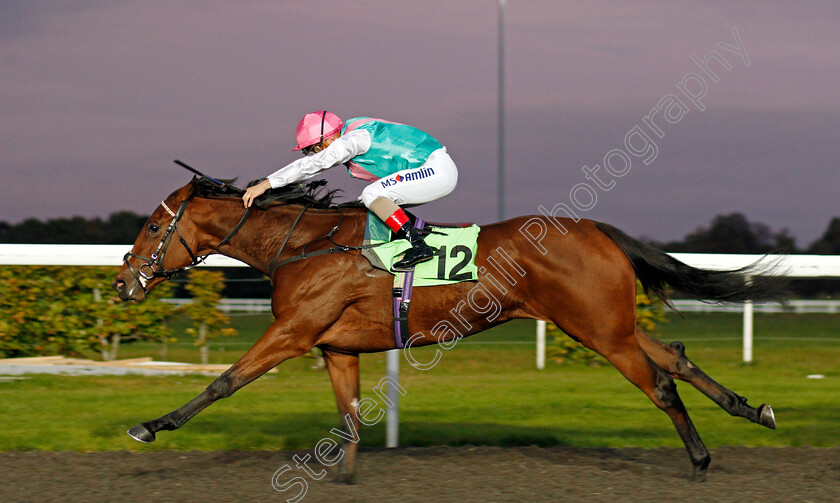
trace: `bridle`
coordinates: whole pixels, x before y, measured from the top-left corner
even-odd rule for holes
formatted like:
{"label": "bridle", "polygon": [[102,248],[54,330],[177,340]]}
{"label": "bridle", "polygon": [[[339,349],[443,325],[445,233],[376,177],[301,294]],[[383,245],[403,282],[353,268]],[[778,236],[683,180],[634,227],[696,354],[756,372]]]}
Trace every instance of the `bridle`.
{"label": "bridle", "polygon": [[[199,256],[191,248],[178,229],[178,224],[183,216],[188,205],[195,195],[194,193],[181,203],[175,212],[163,200],[160,205],[172,218],[154,252],[148,257],[129,252],[124,255],[123,262],[137,283],[128,291],[129,295],[138,284],[147,294],[146,284],[155,278],[169,279],[182,272],[190,270],[204,262],[209,254]],[[378,247],[385,243],[380,243],[357,246],[342,245],[332,240],[333,236],[339,229],[344,218],[343,210],[339,207],[339,222],[325,235],[315,239],[304,245],[300,254],[281,261],[279,260],[299,222],[311,205],[305,205],[292,224],[285,239],[275,255],[269,267],[269,277],[273,277],[275,271],[286,264],[316,256],[327,254],[344,253]],[[163,265],[165,255],[172,241],[172,235],[177,235],[180,242],[190,256],[191,262],[185,266],[167,270]],[[250,214],[253,207],[248,207],[239,222],[231,231],[213,250],[217,251],[231,240],[240,230]],[[323,240],[329,241],[333,246],[327,249],[309,252],[306,247]],[[240,193],[245,191],[206,176],[205,178],[229,191]],[[129,263],[132,258],[140,260],[144,262],[136,269]],[[188,166],[176,161],[191,170]]]}
{"label": "bridle", "polygon": [[[153,278],[164,278],[168,280],[177,274],[192,269],[204,262],[209,254],[198,256],[191,248],[178,229],[178,224],[183,216],[187,206],[194,196],[190,195],[187,199],[183,201],[174,213],[164,200],[161,205],[172,218],[154,252],[148,257],[129,252],[124,255],[123,262],[136,281],[135,285],[132,290],[139,284],[147,294],[146,286]],[[190,256],[191,262],[185,266],[168,270],[162,265],[166,252],[171,244],[173,235],[177,235],[180,242]],[[213,248],[217,251],[222,246],[228,243],[241,229],[251,212],[251,208],[247,208],[239,223],[234,228],[219,244]],[[139,259],[144,262],[136,270],[130,263],[131,258]]]}

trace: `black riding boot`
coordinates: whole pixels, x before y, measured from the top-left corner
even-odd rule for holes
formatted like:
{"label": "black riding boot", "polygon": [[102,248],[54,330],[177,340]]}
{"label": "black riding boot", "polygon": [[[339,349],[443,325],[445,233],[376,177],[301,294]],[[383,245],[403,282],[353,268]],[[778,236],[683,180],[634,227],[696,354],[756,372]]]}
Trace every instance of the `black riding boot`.
{"label": "black riding boot", "polygon": [[406,252],[404,258],[394,264],[392,269],[399,270],[404,270],[412,268],[416,264],[430,260],[434,255],[434,250],[426,244],[419,231],[409,221],[400,228],[400,231],[403,235],[411,244],[412,248]]}

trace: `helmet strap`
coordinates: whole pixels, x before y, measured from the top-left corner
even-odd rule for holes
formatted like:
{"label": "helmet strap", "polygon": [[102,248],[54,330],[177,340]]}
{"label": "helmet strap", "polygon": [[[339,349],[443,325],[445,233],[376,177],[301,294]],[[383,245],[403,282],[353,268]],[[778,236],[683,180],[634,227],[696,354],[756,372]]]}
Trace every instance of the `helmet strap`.
{"label": "helmet strap", "polygon": [[322,113],[322,118],[320,134],[319,149],[319,150],[323,148],[324,132],[324,128],[326,115],[327,111],[325,109]]}

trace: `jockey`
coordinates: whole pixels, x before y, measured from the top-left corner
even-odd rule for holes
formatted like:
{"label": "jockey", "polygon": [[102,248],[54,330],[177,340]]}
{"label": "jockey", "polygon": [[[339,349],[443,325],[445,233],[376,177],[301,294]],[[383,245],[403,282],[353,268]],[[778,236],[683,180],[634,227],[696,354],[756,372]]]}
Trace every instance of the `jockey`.
{"label": "jockey", "polygon": [[344,163],[352,177],[373,182],[362,191],[360,199],[369,210],[386,223],[391,230],[407,239],[413,245],[403,259],[394,264],[394,269],[405,269],[432,258],[434,253],[410,222],[400,205],[414,205],[426,203],[444,197],[453,191],[457,182],[457,168],[443,146],[431,136],[423,131],[403,124],[365,117],[355,118],[343,123],[339,117],[327,110],[306,114],[298,125],[296,133],[297,146],[292,150],[300,150],[306,156],[291,163],[272,174],[265,180],[247,189],[243,197],[245,208],[250,207],[254,200],[270,188],[276,188],[310,178],[320,172]]}

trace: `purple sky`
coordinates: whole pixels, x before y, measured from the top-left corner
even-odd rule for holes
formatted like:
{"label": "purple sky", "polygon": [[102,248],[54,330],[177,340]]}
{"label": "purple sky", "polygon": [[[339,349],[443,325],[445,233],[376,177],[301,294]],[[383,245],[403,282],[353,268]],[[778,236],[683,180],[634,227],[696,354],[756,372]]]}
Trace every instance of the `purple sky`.
{"label": "purple sky", "polygon": [[[459,187],[447,198],[416,210],[431,220],[491,222],[496,219],[497,2],[492,0],[430,1],[206,1],[152,2],[55,0],[34,2],[0,1],[0,220],[15,223],[29,217],[105,216],[123,209],[149,214],[166,194],[187,182],[190,176],[171,162],[177,158],[218,177],[260,178],[295,159],[293,131],[303,113],[326,108],[345,118],[366,114],[425,128],[446,145],[460,169]],[[610,222],[631,234],[663,240],[678,239],[716,215],[738,211],[777,230],[787,226],[802,246],[814,241],[840,211],[840,102],[837,91],[840,80],[840,8],[836,2],[705,1],[564,2],[508,0],[505,13],[507,217],[570,203],[571,189],[586,182],[577,192],[580,216]],[[642,156],[631,156],[631,169],[619,178],[606,173],[604,157],[615,148],[628,153],[624,136],[637,125],[656,144],[657,156],[646,165]],[[670,109],[674,124],[654,115],[664,137],[658,138],[643,118],[668,95],[679,97],[688,110]],[[678,90],[678,83],[694,72],[707,83],[702,110]],[[327,178],[354,199],[364,186],[337,166]],[[716,50],[732,68],[709,62],[720,81],[714,82],[690,59]],[[601,166],[598,176],[606,190],[584,177],[583,166]],[[735,28],[749,61],[717,44],[737,45]],[[686,90],[698,93],[700,82],[688,80]],[[612,156],[613,171],[620,171],[620,156]],[[630,143],[641,148],[638,134]],[[594,193],[598,202],[583,200]]]}

